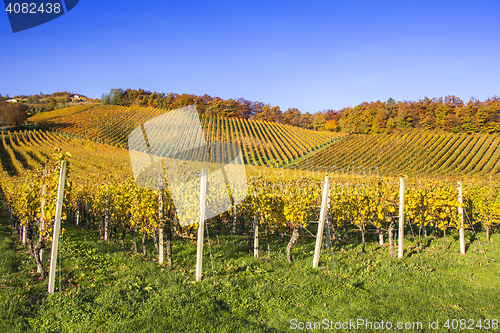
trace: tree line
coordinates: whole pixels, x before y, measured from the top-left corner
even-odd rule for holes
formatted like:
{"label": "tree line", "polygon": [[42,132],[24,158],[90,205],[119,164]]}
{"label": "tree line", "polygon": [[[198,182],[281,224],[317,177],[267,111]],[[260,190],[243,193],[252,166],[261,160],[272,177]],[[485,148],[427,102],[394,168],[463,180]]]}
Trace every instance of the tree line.
{"label": "tree line", "polygon": [[302,113],[296,108],[292,108],[282,111],[279,106],[274,106],[257,101],[250,101],[243,98],[225,100],[219,97],[213,97],[207,94],[200,96],[191,94],[161,93],[146,91],[142,89],[135,90],[115,88],[108,93],[101,96],[101,104],[107,104],[129,106],[133,105],[147,107],[163,108],[172,110],[183,107],[188,105],[195,104],[200,115],[257,120],[282,123],[304,128],[309,129],[324,130],[324,129],[337,131],[339,128],[333,128],[334,123],[332,122],[333,116],[332,112]]}
{"label": "tree line", "polygon": [[[354,107],[346,107],[339,110],[329,109],[312,113],[307,112],[303,113],[297,108],[289,108],[283,111],[279,107],[257,101],[252,101],[242,98],[225,100],[219,97],[213,97],[207,94],[203,95],[150,92],[142,89],[126,89],[116,88],[101,96],[100,103],[107,104],[129,106],[133,105],[169,109],[175,109],[195,103],[201,115],[257,120],[281,123],[308,129],[336,131],[354,134],[383,133],[391,133],[410,129],[439,130],[458,133],[500,133],[500,99],[496,95],[483,101],[472,98],[467,102],[453,95],[439,98],[426,98],[415,101],[396,101],[390,97],[387,101],[364,102]],[[52,94],[42,94],[16,97],[26,100],[28,115],[51,110],[70,100],[70,92],[57,92]],[[20,106],[16,107],[4,103],[7,98],[0,95],[0,122],[5,125],[19,124],[19,114],[23,113]]]}
{"label": "tree line", "polygon": [[[72,97],[75,94],[65,91],[60,92],[55,92],[51,94],[45,94],[41,92],[39,94],[29,95],[17,95],[12,98],[18,102],[4,104],[10,97],[0,95],[0,110],[4,115],[1,117],[0,122],[2,125],[13,126],[17,126],[26,120],[19,117],[20,111],[26,111],[28,117],[41,112],[50,111],[61,108],[68,107],[69,103],[73,102]],[[96,102],[99,100],[90,100],[85,97],[86,96],[78,95],[84,97],[88,101]],[[16,119],[16,121],[12,123],[11,119]],[[9,112],[13,114],[5,114]]]}
{"label": "tree line", "polygon": [[17,126],[22,123],[25,122],[28,117],[28,113],[27,112],[28,108],[26,105],[19,103],[12,103],[6,102],[6,100],[0,97],[0,125],[6,126],[13,127]]}
{"label": "tree line", "polygon": [[500,99],[496,95],[483,101],[478,100],[472,97],[467,103],[455,96],[449,95],[444,98],[426,98],[416,101],[396,101],[391,98],[385,102],[378,101],[369,103],[362,103],[352,108],[345,108],[339,111],[340,115],[338,125],[342,131],[352,133],[373,133],[390,132],[409,129],[439,130],[457,133],[500,133]]}
{"label": "tree line", "polygon": [[409,129],[440,130],[458,133],[460,132],[471,133],[475,132],[490,133],[500,132],[500,100],[496,95],[483,101],[478,100],[472,97],[467,103],[452,94],[443,98],[426,98],[415,101],[396,101],[390,98],[386,101],[365,102],[353,107],[346,107],[339,110],[329,109],[312,113],[307,112],[303,113],[295,107],[282,111],[279,106],[274,106],[257,101],[250,101],[243,98],[225,100],[219,97],[213,97],[207,94],[200,96],[191,94],[161,93],[140,90],[115,88],[101,97],[101,103],[128,106],[134,105],[172,109],[178,108],[195,103],[201,115],[228,117],[275,122],[291,125],[308,129],[338,131],[352,133],[390,133]]}

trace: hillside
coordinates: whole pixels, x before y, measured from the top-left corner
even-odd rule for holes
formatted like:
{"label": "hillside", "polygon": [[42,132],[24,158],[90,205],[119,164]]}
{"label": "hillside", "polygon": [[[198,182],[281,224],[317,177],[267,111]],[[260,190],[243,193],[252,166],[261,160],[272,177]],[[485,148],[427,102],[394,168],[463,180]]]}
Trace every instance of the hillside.
{"label": "hillside", "polygon": [[[414,130],[402,133],[382,134],[353,134],[346,136],[342,133],[309,130],[271,122],[253,121],[234,118],[221,118],[202,116],[201,121],[208,142],[219,141],[237,142],[241,146],[246,164],[269,166],[282,166],[293,168],[334,172],[392,176],[400,174],[440,177],[446,176],[461,177],[466,175],[484,178],[498,177],[500,169],[500,136],[493,134],[478,134],[452,133]],[[127,148],[127,138],[133,129],[148,120],[169,111],[163,109],[114,106],[87,106],[82,105],[38,114],[28,119],[40,128],[57,131],[87,138],[118,147]]]}
{"label": "hillside", "polygon": [[[387,179],[379,196],[374,190],[379,188],[380,180],[361,177],[335,177],[332,181],[331,219],[335,221],[336,239],[331,248],[322,250],[319,269],[311,269],[311,261],[315,246],[316,224],[308,224],[293,251],[293,263],[288,263],[286,255],[286,222],[278,229],[268,229],[281,210],[300,207],[308,221],[318,218],[321,181],[320,174],[306,178],[308,195],[292,189],[299,184],[288,177],[271,177],[264,183],[256,205],[252,195],[228,213],[237,212],[239,233],[229,231],[235,220],[231,214],[222,219],[207,219],[202,281],[195,282],[196,243],[186,233],[172,233],[170,221],[175,221],[171,201],[165,198],[166,227],[160,227],[156,218],[159,207],[158,190],[141,190],[132,185],[127,150],[59,133],[37,131],[5,132],[0,143],[1,173],[0,239],[4,260],[0,260],[1,295],[0,332],[38,332],[36,328],[45,327],[46,331],[71,332],[93,331],[102,327],[128,332],[142,331],[245,332],[282,332],[290,330],[292,317],[317,322],[326,317],[338,323],[351,317],[382,318],[387,322],[409,322],[426,325],[420,317],[446,325],[442,318],[460,318],[477,321],[484,318],[498,318],[498,258],[498,224],[494,222],[492,242],[483,247],[484,232],[479,232],[481,216],[474,225],[475,230],[466,230],[467,255],[460,254],[457,227],[441,222],[439,231],[437,213],[447,209],[457,213],[455,183],[446,185],[448,192],[441,192],[444,182],[425,181],[425,192],[417,180],[408,183],[408,194],[405,200],[409,215],[422,209],[434,217],[427,236],[420,237],[418,220],[407,220],[404,259],[391,258],[389,244],[379,245],[380,237],[374,229],[383,226],[383,239],[387,243],[387,220],[396,219],[389,209],[397,204],[395,179]],[[39,195],[43,180],[36,171],[53,152],[54,146],[74,154],[69,160],[70,195],[64,200],[67,214],[59,250],[60,260],[56,293],[47,295],[47,281],[38,277],[37,266],[15,232],[23,227],[34,232],[33,240],[48,234],[37,220],[27,219],[26,198],[33,201],[36,214],[40,208]],[[271,215],[269,220],[260,219],[260,249],[249,254],[251,235],[256,207]],[[385,222],[374,217],[360,221],[366,223],[366,247],[356,225],[365,210],[373,209],[381,197]],[[485,193],[484,200],[472,195],[482,184],[469,182],[465,193],[478,207],[498,199],[496,187]],[[171,261],[159,262],[157,246],[160,228],[166,228],[166,254],[171,253]],[[52,242],[47,239],[42,261],[48,268]],[[413,205],[416,195],[425,195],[428,202],[424,207]],[[343,185],[355,178],[359,181],[349,189]],[[359,188],[372,195],[370,200],[358,193]],[[341,141],[356,141],[363,137],[354,135]],[[442,194],[453,193],[453,200]],[[265,177],[274,169],[266,168]],[[56,201],[53,194],[46,202]],[[367,141],[375,136],[363,136]],[[49,190],[52,181],[47,178]]]}
{"label": "hillside", "polygon": [[[280,166],[328,144],[345,134],[325,131],[314,131],[271,122],[242,120],[237,118],[221,118],[202,116],[200,118],[207,141],[227,141],[239,143],[243,150],[245,163],[257,165]],[[127,149],[127,138],[134,128],[151,119],[169,111],[157,108],[128,107],[105,105],[97,106],[76,106],[38,114],[28,119],[28,121],[34,123],[41,128],[89,138],[96,141],[113,145]]]}
{"label": "hillside", "polygon": [[444,176],[457,176],[472,175],[480,177],[498,177],[500,169],[500,137],[496,135],[477,134],[473,135],[418,131],[412,131],[404,134],[363,134],[347,136],[323,150],[295,164],[295,168],[334,171],[345,173],[363,173],[387,175],[405,174],[409,175]]}
{"label": "hillside", "polygon": [[93,142],[83,138],[71,137],[58,133],[39,131],[22,131],[18,132],[11,132],[3,135],[0,141],[0,154],[1,168],[11,176],[21,176],[28,170],[40,170],[52,156],[56,147],[64,152],[68,151],[73,155],[71,159],[71,168],[74,172],[72,177],[77,180],[86,183],[89,178],[98,178],[99,173],[103,176],[112,173],[114,178],[123,179],[132,177],[128,151],[117,147]]}

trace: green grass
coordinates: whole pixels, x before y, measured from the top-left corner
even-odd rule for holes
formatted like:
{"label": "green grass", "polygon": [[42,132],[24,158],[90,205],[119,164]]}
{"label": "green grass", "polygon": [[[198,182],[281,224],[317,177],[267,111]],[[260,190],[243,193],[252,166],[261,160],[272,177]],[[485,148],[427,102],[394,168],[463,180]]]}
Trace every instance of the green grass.
{"label": "green grass", "polygon": [[[0,332],[289,332],[291,318],[306,322],[323,320],[344,321],[360,319],[390,322],[439,321],[441,326],[446,319],[500,319],[500,269],[498,263],[500,251],[498,234],[492,235],[492,243],[486,246],[487,261],[477,241],[469,243],[467,256],[458,254],[457,234],[453,233],[447,237],[447,250],[442,250],[442,238],[428,237],[425,241],[426,247],[421,254],[413,247],[413,237],[407,238],[406,257],[402,260],[388,258],[388,247],[378,247],[373,234],[367,246],[367,253],[361,254],[358,234],[349,234],[351,240],[344,253],[334,249],[334,262],[329,250],[323,249],[319,269],[311,269],[314,239],[302,237],[293,251],[294,263],[288,264],[284,253],[286,244],[275,238],[271,238],[271,257],[261,250],[262,258],[253,258],[247,251],[247,237],[221,234],[221,245],[214,244],[215,237],[211,237],[211,249],[215,273],[213,275],[207,244],[205,249],[203,282],[194,283],[195,242],[189,242],[189,266],[186,261],[186,240],[174,239],[174,270],[158,265],[151,256],[146,257],[123,250],[116,244],[97,241],[97,233],[69,226],[62,242],[62,258],[61,293],[46,294],[47,282],[38,280],[35,267],[7,224],[3,214],[0,229],[0,310]],[[265,239],[261,237],[261,248],[265,249]],[[153,253],[152,244],[148,243],[149,254]],[[468,232],[467,238],[472,241],[475,237]],[[443,328],[431,332],[448,331]],[[46,260],[50,249],[45,249]],[[419,330],[404,330],[411,333]]]}

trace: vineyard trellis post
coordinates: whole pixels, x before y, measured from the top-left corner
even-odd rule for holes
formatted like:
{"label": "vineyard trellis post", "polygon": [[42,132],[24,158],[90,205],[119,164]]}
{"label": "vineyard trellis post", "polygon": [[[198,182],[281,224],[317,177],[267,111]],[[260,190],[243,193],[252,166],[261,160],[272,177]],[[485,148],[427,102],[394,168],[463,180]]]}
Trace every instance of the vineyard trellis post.
{"label": "vineyard trellis post", "polygon": [[237,218],[236,214],[237,214],[236,206],[237,205],[233,204],[233,222],[232,233],[235,234],[236,234],[236,230]]}
{"label": "vineyard trellis post", "polygon": [[257,258],[259,257],[259,244],[258,231],[259,227],[258,223],[258,214],[256,211],[254,218],[254,241],[254,257]]}
{"label": "vineyard trellis post", "polygon": [[[45,202],[46,188],[45,179],[47,175],[47,171],[45,168],[42,172],[43,178],[44,180],[42,186],[41,192],[40,209],[41,214],[40,217],[40,229],[44,231],[45,221],[45,214],[44,210]],[[40,249],[39,254],[39,258],[41,263],[43,263],[43,249]],[[37,273],[42,273],[42,267],[38,265],[37,269]]]}
{"label": "vineyard trellis post", "polygon": [[259,257],[259,250],[258,225],[258,210],[256,201],[257,199],[257,193],[255,190],[254,195],[254,201],[255,199],[254,206],[254,218],[253,227],[254,243],[253,254],[254,252],[254,257],[257,258]]}
{"label": "vineyard trellis post", "polygon": [[328,205],[328,200],[330,192],[330,185],[329,178],[327,175],[325,178],[322,196],[322,202],[321,206],[319,222],[318,223],[318,227],[316,239],[315,251],[313,261],[313,268],[317,268],[319,263],[319,259],[321,247],[324,228],[327,213]]}
{"label": "vineyard trellis post", "polygon": [[110,185],[106,184],[105,207],[105,214],[104,233],[104,241],[108,241],[108,233],[109,215],[108,203],[109,199],[109,186]]}
{"label": "vineyard trellis post", "polygon": [[459,202],[459,206],[458,211],[461,225],[459,230],[460,244],[460,253],[464,255],[465,255],[465,245],[464,226],[464,222],[463,201],[462,182],[459,181],[458,184],[459,197],[458,198]]}
{"label": "vineyard trellis post", "polygon": [[65,180],[66,167],[67,161],[61,161],[60,173],[59,180],[56,207],[55,217],[53,231],[50,265],[49,277],[48,288],[48,293],[54,293],[55,276],[57,257],[57,252],[59,244],[60,230],[61,216],[62,210]]}
{"label": "vineyard trellis post", "polygon": [[207,176],[207,172],[206,168],[201,170],[200,193],[200,213],[198,229],[197,240],[197,248],[196,271],[196,281],[201,281],[202,275],[202,265],[203,249],[204,231],[204,227],[206,203]]}
{"label": "vineyard trellis post", "polygon": [[158,232],[159,236],[158,245],[158,258],[159,264],[163,264],[164,258],[164,246],[163,225],[163,201],[162,188],[160,187],[158,191],[159,191],[158,198]]}
{"label": "vineyard trellis post", "polygon": [[399,195],[400,199],[399,206],[399,216],[398,237],[398,258],[402,258],[403,257],[404,235],[404,206],[405,186],[404,179],[402,176],[400,179],[400,188]]}

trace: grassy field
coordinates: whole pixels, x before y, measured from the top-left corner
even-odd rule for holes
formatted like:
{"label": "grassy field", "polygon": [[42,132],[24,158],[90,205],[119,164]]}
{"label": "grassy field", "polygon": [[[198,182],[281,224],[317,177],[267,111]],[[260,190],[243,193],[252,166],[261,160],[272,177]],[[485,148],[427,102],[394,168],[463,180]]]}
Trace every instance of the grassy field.
{"label": "grassy field", "polygon": [[[370,239],[366,254],[362,254],[357,233],[349,234],[350,240],[342,253],[335,247],[333,253],[324,248],[319,269],[311,269],[314,238],[302,237],[293,251],[294,264],[287,264],[284,252],[286,244],[272,236],[270,258],[261,250],[263,258],[253,258],[247,251],[247,237],[223,234],[220,246],[210,239],[214,271],[212,273],[209,247],[205,245],[204,278],[201,283],[194,283],[195,242],[176,238],[173,244],[174,270],[156,264],[152,244],[148,244],[148,257],[134,254],[116,244],[97,241],[97,233],[68,225],[62,243],[62,258],[61,291],[51,295],[46,294],[47,281],[38,281],[35,264],[29,261],[28,255],[8,225],[7,217],[2,209],[0,232],[0,309],[0,332],[279,332],[298,331],[299,322],[320,322],[324,319],[340,322],[363,320],[374,322],[422,322],[424,329],[409,329],[404,332],[447,332],[443,325],[447,319],[483,320],[500,318],[500,267],[498,261],[500,251],[498,234],[492,235],[492,244],[484,245],[488,259],[481,253],[481,247],[472,233],[466,233],[469,241],[467,256],[458,254],[457,234],[447,237],[446,252],[440,238],[427,237],[422,253],[413,247],[414,239],[408,235],[405,258],[401,260],[388,258],[388,248],[376,246],[375,235]],[[428,322],[439,320],[439,330],[428,330]],[[365,332],[378,331],[361,326],[356,331]],[[50,252],[45,249],[45,260]]]}

